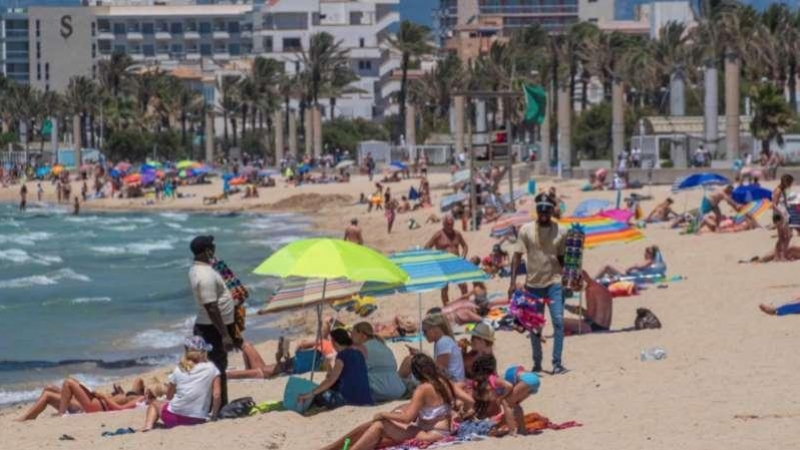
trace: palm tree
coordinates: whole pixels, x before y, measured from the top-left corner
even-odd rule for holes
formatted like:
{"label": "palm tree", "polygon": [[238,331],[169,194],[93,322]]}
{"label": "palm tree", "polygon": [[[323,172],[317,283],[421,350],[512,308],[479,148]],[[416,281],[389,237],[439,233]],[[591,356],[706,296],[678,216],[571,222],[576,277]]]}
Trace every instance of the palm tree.
{"label": "palm tree", "polygon": [[[268,58],[258,57],[254,60],[250,75],[256,88],[256,96],[254,105],[259,115],[259,127],[263,128],[264,117],[268,123],[272,113],[277,107],[279,103],[278,99],[284,76],[284,63]],[[255,129],[255,115],[252,116],[253,126]]]}
{"label": "palm tree", "polygon": [[751,131],[755,137],[761,140],[763,151],[769,153],[771,140],[776,140],[779,146],[783,146],[783,135],[785,131],[792,123],[792,112],[783,97],[783,90],[770,82],[751,87],[750,94],[754,110],[753,119],[751,123]]}
{"label": "palm tree", "polygon": [[98,77],[101,86],[109,92],[111,96],[115,98],[119,96],[123,89],[126,79],[129,75],[128,71],[134,62],[130,56],[124,53],[114,52],[108,60],[101,60],[98,65]]}
{"label": "palm tree", "polygon": [[199,92],[182,85],[179,98],[179,116],[181,131],[181,142],[184,147],[188,146],[187,131],[187,124],[191,118],[195,119],[199,117],[202,119],[203,115],[204,102],[204,98]]}
{"label": "palm tree", "polygon": [[228,142],[228,122],[230,119],[233,135],[233,146],[237,146],[236,133],[236,119],[235,114],[239,109],[240,99],[238,86],[241,78],[237,75],[224,75],[217,80],[217,89],[220,94],[220,109],[223,115],[224,133],[224,140],[226,151],[229,147]]}
{"label": "palm tree", "polygon": [[659,38],[653,45],[654,56],[660,77],[665,78],[661,83],[668,82],[670,97],[670,115],[677,116],[685,116],[685,84],[687,73],[693,67],[691,53],[688,49],[689,39],[685,25],[677,22],[669,22],[659,30]]}
{"label": "palm tree", "polygon": [[340,66],[335,69],[329,81],[325,86],[324,91],[329,100],[330,112],[329,110],[330,120],[335,120],[336,99],[344,95],[353,94],[365,93],[367,92],[350,84],[359,79],[355,74],[350,67],[344,66]]}
{"label": "palm tree", "polygon": [[69,112],[73,119],[73,137],[75,157],[75,162],[79,167],[82,162],[82,146],[87,142],[85,138],[86,121],[90,112],[95,105],[96,94],[97,90],[93,81],[84,76],[74,76],[69,81],[65,97]]}
{"label": "palm tree", "polygon": [[[47,120],[57,116],[62,112],[65,106],[61,95],[54,91],[47,91],[42,94],[40,100],[40,108],[41,118],[39,130],[40,140],[40,152],[43,151],[45,139],[43,131],[45,120]],[[58,134],[58,128],[53,127],[50,132]],[[55,152],[57,149],[53,149]]]}
{"label": "palm tree", "polygon": [[404,127],[406,100],[408,85],[408,71],[411,65],[413,59],[432,53],[433,49],[432,45],[428,42],[430,31],[428,27],[405,20],[400,25],[399,31],[395,37],[390,38],[389,42],[392,48],[397,52],[401,54],[401,82],[399,96],[398,95],[399,109],[398,123],[395,137],[400,135]]}
{"label": "palm tree", "polygon": [[797,74],[797,62],[800,55],[800,14],[795,14],[784,4],[773,3],[761,14],[761,20],[769,32],[770,38],[778,65],[778,73],[772,75],[772,79],[778,81],[781,86],[788,86],[792,111],[796,111],[797,107],[796,82]]}
{"label": "palm tree", "polygon": [[319,106],[319,97],[326,84],[330,83],[335,73],[349,67],[348,50],[342,48],[342,41],[336,42],[331,34],[324,32],[311,35],[308,51],[301,52],[301,59],[303,66],[303,74],[306,81],[306,99],[315,106]]}

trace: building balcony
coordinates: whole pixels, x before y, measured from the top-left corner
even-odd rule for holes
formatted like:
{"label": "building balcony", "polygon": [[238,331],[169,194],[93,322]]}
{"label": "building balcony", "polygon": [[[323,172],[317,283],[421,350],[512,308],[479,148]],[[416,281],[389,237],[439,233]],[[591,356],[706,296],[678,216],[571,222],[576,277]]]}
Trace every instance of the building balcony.
{"label": "building balcony", "polygon": [[185,31],[183,35],[184,35],[184,39],[189,40],[199,40],[200,36],[199,32],[195,31]]}
{"label": "building balcony", "polygon": [[170,56],[169,54],[164,53],[162,54],[157,54],[155,58],[156,60],[163,61],[169,60]]}
{"label": "building balcony", "polygon": [[381,49],[377,47],[359,47],[355,48],[350,48],[347,54],[350,59],[376,59],[381,58]]}
{"label": "building balcony", "polygon": [[227,31],[223,30],[215,30],[213,33],[213,39],[229,39],[230,35]]}
{"label": "building balcony", "polygon": [[394,24],[400,22],[400,13],[395,11],[387,14],[377,22],[375,29],[379,31],[385,30]]}
{"label": "building balcony", "polygon": [[186,53],[186,59],[195,61],[201,59],[201,55],[199,51],[191,51]]}
{"label": "building balcony", "polygon": [[230,60],[231,58],[230,54],[226,51],[227,52],[215,52],[213,56],[214,61],[215,60]]}
{"label": "building balcony", "polygon": [[115,36],[111,31],[100,31],[98,35],[98,40],[105,40],[110,41],[114,40]]}
{"label": "building balcony", "polygon": [[168,41],[172,39],[172,36],[170,32],[164,31],[159,31],[155,33],[155,39],[159,41]]}
{"label": "building balcony", "polygon": [[135,61],[142,61],[145,59],[143,54],[139,53],[135,54],[129,54],[130,58]]}
{"label": "building balcony", "polygon": [[130,41],[142,41],[144,38],[143,34],[140,32],[127,32],[127,40]]}

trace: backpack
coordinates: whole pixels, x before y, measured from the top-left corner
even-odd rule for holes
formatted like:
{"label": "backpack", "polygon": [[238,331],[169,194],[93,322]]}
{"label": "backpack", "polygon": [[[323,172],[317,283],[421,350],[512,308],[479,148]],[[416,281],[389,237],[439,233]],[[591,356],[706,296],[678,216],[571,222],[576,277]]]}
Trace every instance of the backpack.
{"label": "backpack", "polygon": [[636,330],[651,329],[661,329],[661,323],[660,321],[653,312],[646,308],[637,308],[637,316],[634,323]]}
{"label": "backpack", "polygon": [[252,397],[244,397],[233,400],[221,408],[218,415],[219,419],[232,419],[236,418],[247,417],[254,406],[256,405]]}

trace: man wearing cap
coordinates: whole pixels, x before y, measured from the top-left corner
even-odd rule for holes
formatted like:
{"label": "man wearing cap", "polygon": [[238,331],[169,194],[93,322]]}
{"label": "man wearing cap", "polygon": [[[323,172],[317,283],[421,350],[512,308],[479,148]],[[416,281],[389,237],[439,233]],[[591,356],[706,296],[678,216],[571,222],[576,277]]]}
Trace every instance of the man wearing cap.
{"label": "man wearing cap", "polygon": [[194,263],[189,271],[189,280],[198,308],[194,329],[194,334],[201,337],[214,348],[208,353],[208,358],[220,372],[222,406],[227,404],[227,383],[226,371],[228,362],[227,353],[235,348],[232,337],[235,333],[234,324],[234,303],[231,295],[222,277],[211,265],[215,251],[214,236],[197,236],[190,242],[190,248],[194,256]]}
{"label": "man wearing cap", "polygon": [[[561,360],[564,335],[564,302],[562,292],[562,267],[564,259],[566,230],[562,229],[551,219],[556,206],[547,194],[542,193],[536,196],[536,204],[537,220],[525,225],[520,229],[516,248],[512,259],[509,292],[510,298],[517,289],[516,276],[523,255],[525,255],[527,271],[524,289],[534,297],[550,299],[549,308],[554,331],[553,364],[553,374],[561,374],[566,372]],[[534,364],[533,372],[541,372],[542,347],[540,334],[530,333]]]}

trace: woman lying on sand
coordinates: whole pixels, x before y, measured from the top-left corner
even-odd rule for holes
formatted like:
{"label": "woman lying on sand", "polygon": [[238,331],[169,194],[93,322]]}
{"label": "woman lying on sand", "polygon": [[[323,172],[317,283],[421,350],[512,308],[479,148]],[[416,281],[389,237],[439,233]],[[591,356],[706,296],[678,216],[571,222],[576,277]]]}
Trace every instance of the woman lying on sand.
{"label": "woman lying on sand", "polygon": [[612,278],[616,278],[628,275],[634,275],[647,272],[655,267],[661,259],[660,256],[660,250],[656,245],[645,248],[644,255],[644,260],[642,263],[633,265],[622,271],[610,265],[606,266],[597,273],[594,279]]}
{"label": "woman lying on sand", "polygon": [[323,449],[330,450],[341,450],[347,437],[354,443],[349,450],[365,450],[400,444],[410,439],[414,439],[425,442],[436,442],[451,435],[453,414],[457,409],[457,401],[462,404],[461,410],[466,412],[465,416],[472,415],[473,398],[445,377],[430,357],[420,353],[411,358],[411,371],[420,384],[416,389],[409,403],[401,408],[388,413],[378,413],[373,420],[357,427],[342,438]]}
{"label": "woman lying on sand", "polygon": [[290,357],[289,348],[290,342],[281,336],[279,340],[278,347],[275,355],[276,363],[270,365],[266,364],[254,346],[250,342],[246,342],[241,346],[243,360],[245,365],[245,369],[235,370],[228,370],[227,375],[228,379],[248,379],[252,378],[263,379],[274,377],[292,372],[294,364],[294,358]]}
{"label": "woman lying on sand", "polygon": [[707,215],[704,219],[697,232],[697,234],[701,234],[706,228],[709,232],[716,233],[733,233],[752,230],[758,228],[759,224],[751,214],[745,214],[743,222],[737,224],[732,218],[727,218],[721,221],[718,226],[714,215]]}
{"label": "woman lying on sand", "polygon": [[114,393],[108,395],[94,391],[75,379],[67,377],[60,388],[52,385],[45,387],[35,404],[18,420],[23,421],[36,419],[49,405],[58,411],[58,415],[71,414],[82,412],[90,413],[123,410],[133,408],[139,403],[145,400],[145,389],[143,380],[138,378],[134,381],[131,391],[123,392],[119,386],[115,385]]}

